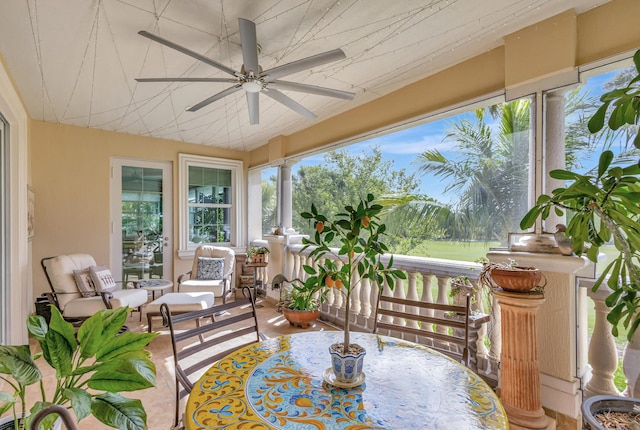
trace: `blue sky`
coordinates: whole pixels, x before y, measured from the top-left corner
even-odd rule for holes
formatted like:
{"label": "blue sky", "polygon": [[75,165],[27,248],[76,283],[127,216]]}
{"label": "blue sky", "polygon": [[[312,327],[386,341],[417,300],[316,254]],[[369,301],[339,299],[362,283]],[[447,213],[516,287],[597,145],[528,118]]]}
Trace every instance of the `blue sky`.
{"label": "blue sky", "polygon": [[[415,173],[418,167],[414,162],[418,154],[430,149],[437,149],[449,158],[454,156],[456,152],[450,151],[455,142],[444,142],[446,134],[451,128],[453,123],[469,113],[465,113],[380,136],[342,148],[354,153],[359,154],[373,146],[378,146],[382,152],[383,160],[392,160],[396,169],[404,168],[409,173]],[[415,178],[419,181],[419,191],[444,203],[452,202],[456,196],[451,194],[443,195],[446,184],[444,180],[433,175],[423,175]],[[582,91],[588,91],[592,94],[599,94],[602,90],[602,84],[612,78],[618,71],[612,71],[588,79]],[[294,174],[301,165],[316,165],[324,161],[322,153],[304,159],[293,167]],[[581,158],[583,166],[592,168],[597,162],[597,154],[583,154]]]}

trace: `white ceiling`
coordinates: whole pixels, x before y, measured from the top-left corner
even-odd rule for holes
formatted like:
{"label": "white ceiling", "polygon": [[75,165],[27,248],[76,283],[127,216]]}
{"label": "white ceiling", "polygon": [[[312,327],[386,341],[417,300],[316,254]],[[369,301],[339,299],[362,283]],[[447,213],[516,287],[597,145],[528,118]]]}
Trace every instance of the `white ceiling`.
{"label": "white ceiling", "polygon": [[[0,48],[30,115],[34,119],[249,151],[281,133],[286,135],[378,97],[501,44],[503,36],[571,8],[579,13],[606,2],[601,0],[221,0],[3,0],[0,4]],[[196,112],[185,112],[186,108],[229,87],[227,83],[137,83],[134,79],[140,77],[230,77],[217,69],[137,34],[141,30],[148,31],[206,56],[235,70],[240,70],[242,59],[238,29],[239,16],[256,22],[258,42],[261,46],[260,65],[266,69],[337,48],[344,50],[346,59],[287,76],[285,80],[355,92],[357,97],[352,101],[294,92],[285,93],[318,116],[315,120],[309,120],[264,95],[260,94],[260,125],[250,125],[244,91],[236,92]]]}

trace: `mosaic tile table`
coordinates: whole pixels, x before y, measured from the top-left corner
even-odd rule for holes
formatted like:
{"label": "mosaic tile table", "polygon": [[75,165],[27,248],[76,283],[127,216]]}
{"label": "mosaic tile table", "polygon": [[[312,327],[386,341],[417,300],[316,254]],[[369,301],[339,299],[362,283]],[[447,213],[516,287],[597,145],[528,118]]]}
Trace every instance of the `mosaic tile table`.
{"label": "mosaic tile table", "polygon": [[194,386],[186,407],[185,420],[187,429],[357,429],[508,429],[506,415],[499,400],[485,382],[467,368],[443,355],[422,346],[389,337],[362,333],[351,333],[352,341],[365,347],[368,351],[364,361],[365,383],[355,388],[340,388],[324,382],[323,374],[330,365],[328,345],[342,340],[342,332],[327,331],[323,332],[309,332],[283,336],[248,346],[233,353],[213,365]]}

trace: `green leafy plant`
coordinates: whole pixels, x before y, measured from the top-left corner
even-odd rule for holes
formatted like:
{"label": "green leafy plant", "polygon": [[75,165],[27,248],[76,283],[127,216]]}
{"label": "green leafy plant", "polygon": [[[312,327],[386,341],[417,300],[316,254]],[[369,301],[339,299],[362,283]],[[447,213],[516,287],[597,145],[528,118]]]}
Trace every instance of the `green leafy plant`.
{"label": "green leafy plant", "polygon": [[[626,87],[614,89],[602,95],[600,99],[603,103],[592,117],[588,123],[588,128],[591,133],[597,133],[604,127],[607,114],[611,105],[613,106],[607,124],[610,129],[614,131],[625,125],[637,125],[640,114],[640,49],[634,55],[633,59],[636,70],[638,74],[632,78]],[[636,130],[636,135],[633,142],[636,148],[640,148],[640,130]]]}
{"label": "green leafy plant", "polygon": [[564,170],[555,170],[550,172],[551,178],[574,181],[567,187],[554,190],[551,196],[541,194],[536,204],[523,218],[520,225],[522,229],[530,228],[538,217],[547,218],[553,209],[560,217],[566,210],[573,213],[566,230],[566,235],[570,237],[574,252],[579,256],[585,252],[585,243],[591,245],[585,253],[592,262],[597,262],[600,247],[613,239],[614,244],[619,253],[617,257],[606,266],[594,284],[594,292],[605,280],[613,292],[606,298],[606,303],[611,309],[606,317],[613,326],[614,337],[618,335],[618,324],[622,323],[625,328],[630,327],[627,338],[631,340],[640,322],[640,265],[640,208],[638,204],[640,197],[640,166],[635,164],[625,167],[611,166],[613,153],[607,150],[601,154],[596,176],[584,175]]}
{"label": "green leafy plant", "polygon": [[[606,319],[611,323],[614,336],[618,336],[618,325],[628,328],[627,339],[631,341],[640,323],[640,206],[640,161],[626,166],[613,165],[614,155],[612,151],[606,150],[601,153],[595,174],[584,175],[565,170],[556,170],[549,172],[552,178],[573,182],[566,187],[553,190],[552,195],[540,195],[536,204],[523,218],[520,225],[522,229],[530,228],[538,217],[545,219],[550,215],[552,208],[560,217],[566,210],[573,214],[566,231],[575,253],[580,256],[586,251],[587,257],[595,263],[601,246],[612,240],[618,252],[617,257],[605,267],[592,289],[597,290],[605,280],[612,291],[605,302],[610,309]],[[598,133],[606,124],[612,131],[626,125],[636,126],[634,145],[640,149],[640,133],[637,127],[640,116],[640,49],[633,56],[636,73],[627,86],[609,91],[601,96],[602,104],[590,120],[588,126],[590,133]],[[590,244],[589,248],[585,250],[585,243]],[[605,116],[611,111],[608,121]]]}
{"label": "green leafy plant", "polygon": [[[56,307],[51,306],[51,318],[49,326],[42,316],[30,316],[27,321],[28,334],[38,341],[42,351],[32,355],[30,345],[0,346],[0,377],[15,393],[0,391],[0,415],[12,408],[16,429],[28,428],[29,417],[19,422],[18,417],[26,415],[28,404],[34,404],[29,411],[31,416],[50,405],[56,404],[72,408],[78,421],[91,414],[108,427],[131,430],[146,429],[146,413],[140,400],[127,398],[119,393],[139,390],[155,386],[156,372],[150,353],[145,348],[158,333],[145,333],[121,332],[129,311],[126,307],[113,310],[107,309],[100,311],[82,323],[76,334],[73,325],[64,320]],[[42,359],[56,370],[56,385],[52,397],[47,396],[41,371],[37,363]],[[40,401],[27,400],[27,387],[36,383],[40,385]],[[44,429],[50,429],[57,416],[53,414],[44,421]]]}
{"label": "green leafy plant", "polygon": [[251,258],[253,256],[257,254],[268,254],[270,250],[266,247],[251,246],[247,252],[247,257]]}
{"label": "green leafy plant", "polygon": [[[379,219],[383,206],[375,202],[374,195],[368,194],[366,199],[361,199],[357,206],[345,206],[345,212],[337,214],[333,220],[318,212],[315,205],[311,205],[311,212],[302,212],[301,217],[314,224],[315,230],[314,238],[303,239],[303,251],[308,248],[312,249],[309,255],[316,262],[318,267],[303,265],[305,272],[310,275],[304,284],[333,288],[346,299],[343,350],[348,351],[350,342],[350,317],[349,319],[351,293],[358,287],[363,279],[368,279],[381,290],[385,280],[390,289],[394,288],[396,279],[406,279],[406,275],[401,270],[393,269],[393,255],[385,267],[380,258],[388,249],[381,239],[387,228]],[[336,250],[330,247],[335,239],[341,246]],[[341,266],[336,262],[342,261]]]}
{"label": "green leafy plant", "polygon": [[324,285],[320,283],[317,277],[314,279],[308,278],[304,283],[298,280],[294,280],[291,286],[292,289],[288,295],[279,305],[292,310],[306,310],[310,311],[317,310],[322,302],[326,299],[327,291]]}

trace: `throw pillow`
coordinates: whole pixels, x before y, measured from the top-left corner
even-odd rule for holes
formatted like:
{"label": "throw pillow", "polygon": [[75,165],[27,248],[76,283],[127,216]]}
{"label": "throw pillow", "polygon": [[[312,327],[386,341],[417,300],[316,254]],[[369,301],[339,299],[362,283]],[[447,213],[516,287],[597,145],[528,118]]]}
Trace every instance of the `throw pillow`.
{"label": "throw pillow", "polygon": [[89,268],[78,270],[73,270],[75,281],[78,289],[83,297],[88,297],[95,296],[96,294],[94,283],[91,277],[90,270]]}
{"label": "throw pillow", "polygon": [[196,278],[199,280],[218,280],[222,279],[223,275],[224,265],[224,258],[198,257],[197,272]]}
{"label": "throw pillow", "polygon": [[96,291],[101,292],[112,292],[117,289],[117,285],[110,271],[107,267],[103,266],[92,266],[89,268],[91,275],[91,277],[95,286]]}

